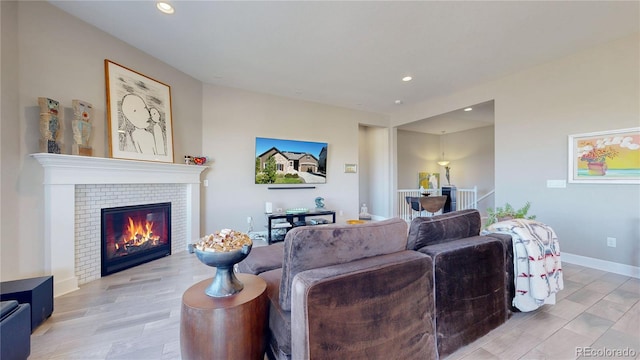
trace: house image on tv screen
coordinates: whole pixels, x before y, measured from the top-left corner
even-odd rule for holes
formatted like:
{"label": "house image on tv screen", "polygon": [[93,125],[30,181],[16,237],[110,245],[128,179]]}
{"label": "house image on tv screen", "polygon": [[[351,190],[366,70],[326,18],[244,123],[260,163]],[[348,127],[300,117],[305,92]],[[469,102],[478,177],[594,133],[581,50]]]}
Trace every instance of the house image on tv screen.
{"label": "house image on tv screen", "polygon": [[260,138],[256,138],[256,161],[255,165],[256,169],[256,184],[285,184],[308,183],[326,183],[327,143]]}

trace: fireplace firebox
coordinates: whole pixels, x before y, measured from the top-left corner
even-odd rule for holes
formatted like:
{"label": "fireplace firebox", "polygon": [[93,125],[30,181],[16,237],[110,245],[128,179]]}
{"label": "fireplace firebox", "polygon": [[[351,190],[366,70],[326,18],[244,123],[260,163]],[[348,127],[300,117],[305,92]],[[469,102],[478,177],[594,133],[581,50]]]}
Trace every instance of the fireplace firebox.
{"label": "fireplace firebox", "polygon": [[101,244],[101,275],[104,276],[118,272],[171,254],[171,203],[157,203],[152,204],[107,208],[101,209]]}

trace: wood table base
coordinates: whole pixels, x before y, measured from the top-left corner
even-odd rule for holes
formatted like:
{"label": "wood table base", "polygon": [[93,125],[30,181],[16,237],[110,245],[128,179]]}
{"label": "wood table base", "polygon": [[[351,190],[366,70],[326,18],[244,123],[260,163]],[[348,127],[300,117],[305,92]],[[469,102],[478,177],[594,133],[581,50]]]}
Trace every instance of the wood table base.
{"label": "wood table base", "polygon": [[266,336],[268,321],[268,301],[266,291],[266,282],[258,276],[246,274],[236,274],[237,278],[244,284],[244,289],[237,294],[228,297],[220,298],[210,297],[204,293],[206,288],[211,283],[212,278],[200,282],[194,285],[184,293],[182,302],[180,336],[182,359],[263,359],[266,346]]}

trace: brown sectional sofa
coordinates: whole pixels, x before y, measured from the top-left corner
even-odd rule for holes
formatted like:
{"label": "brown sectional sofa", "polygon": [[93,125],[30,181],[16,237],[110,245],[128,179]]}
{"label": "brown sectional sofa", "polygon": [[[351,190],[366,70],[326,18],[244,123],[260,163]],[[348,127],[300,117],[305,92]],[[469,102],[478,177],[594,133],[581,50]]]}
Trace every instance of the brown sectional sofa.
{"label": "brown sectional sofa", "polygon": [[438,359],[475,340],[506,321],[510,315],[508,280],[513,277],[509,256],[510,237],[506,236],[480,236],[480,214],[475,210],[465,210],[428,218],[415,218],[407,232],[407,224],[399,218],[359,225],[334,225],[292,228],[283,242],[264,247],[256,247],[238,267],[240,272],[257,274],[267,281],[267,290],[270,301],[268,356],[272,359],[387,359],[391,358],[414,359]]}

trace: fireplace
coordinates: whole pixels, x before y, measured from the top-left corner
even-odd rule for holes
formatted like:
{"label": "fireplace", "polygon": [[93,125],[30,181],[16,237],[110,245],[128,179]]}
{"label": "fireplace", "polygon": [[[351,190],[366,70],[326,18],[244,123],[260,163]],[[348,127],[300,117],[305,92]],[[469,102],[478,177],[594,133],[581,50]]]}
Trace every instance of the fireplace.
{"label": "fireplace", "polygon": [[101,275],[104,276],[130,268],[171,254],[171,203],[158,203],[152,204],[107,208],[101,209]]}

